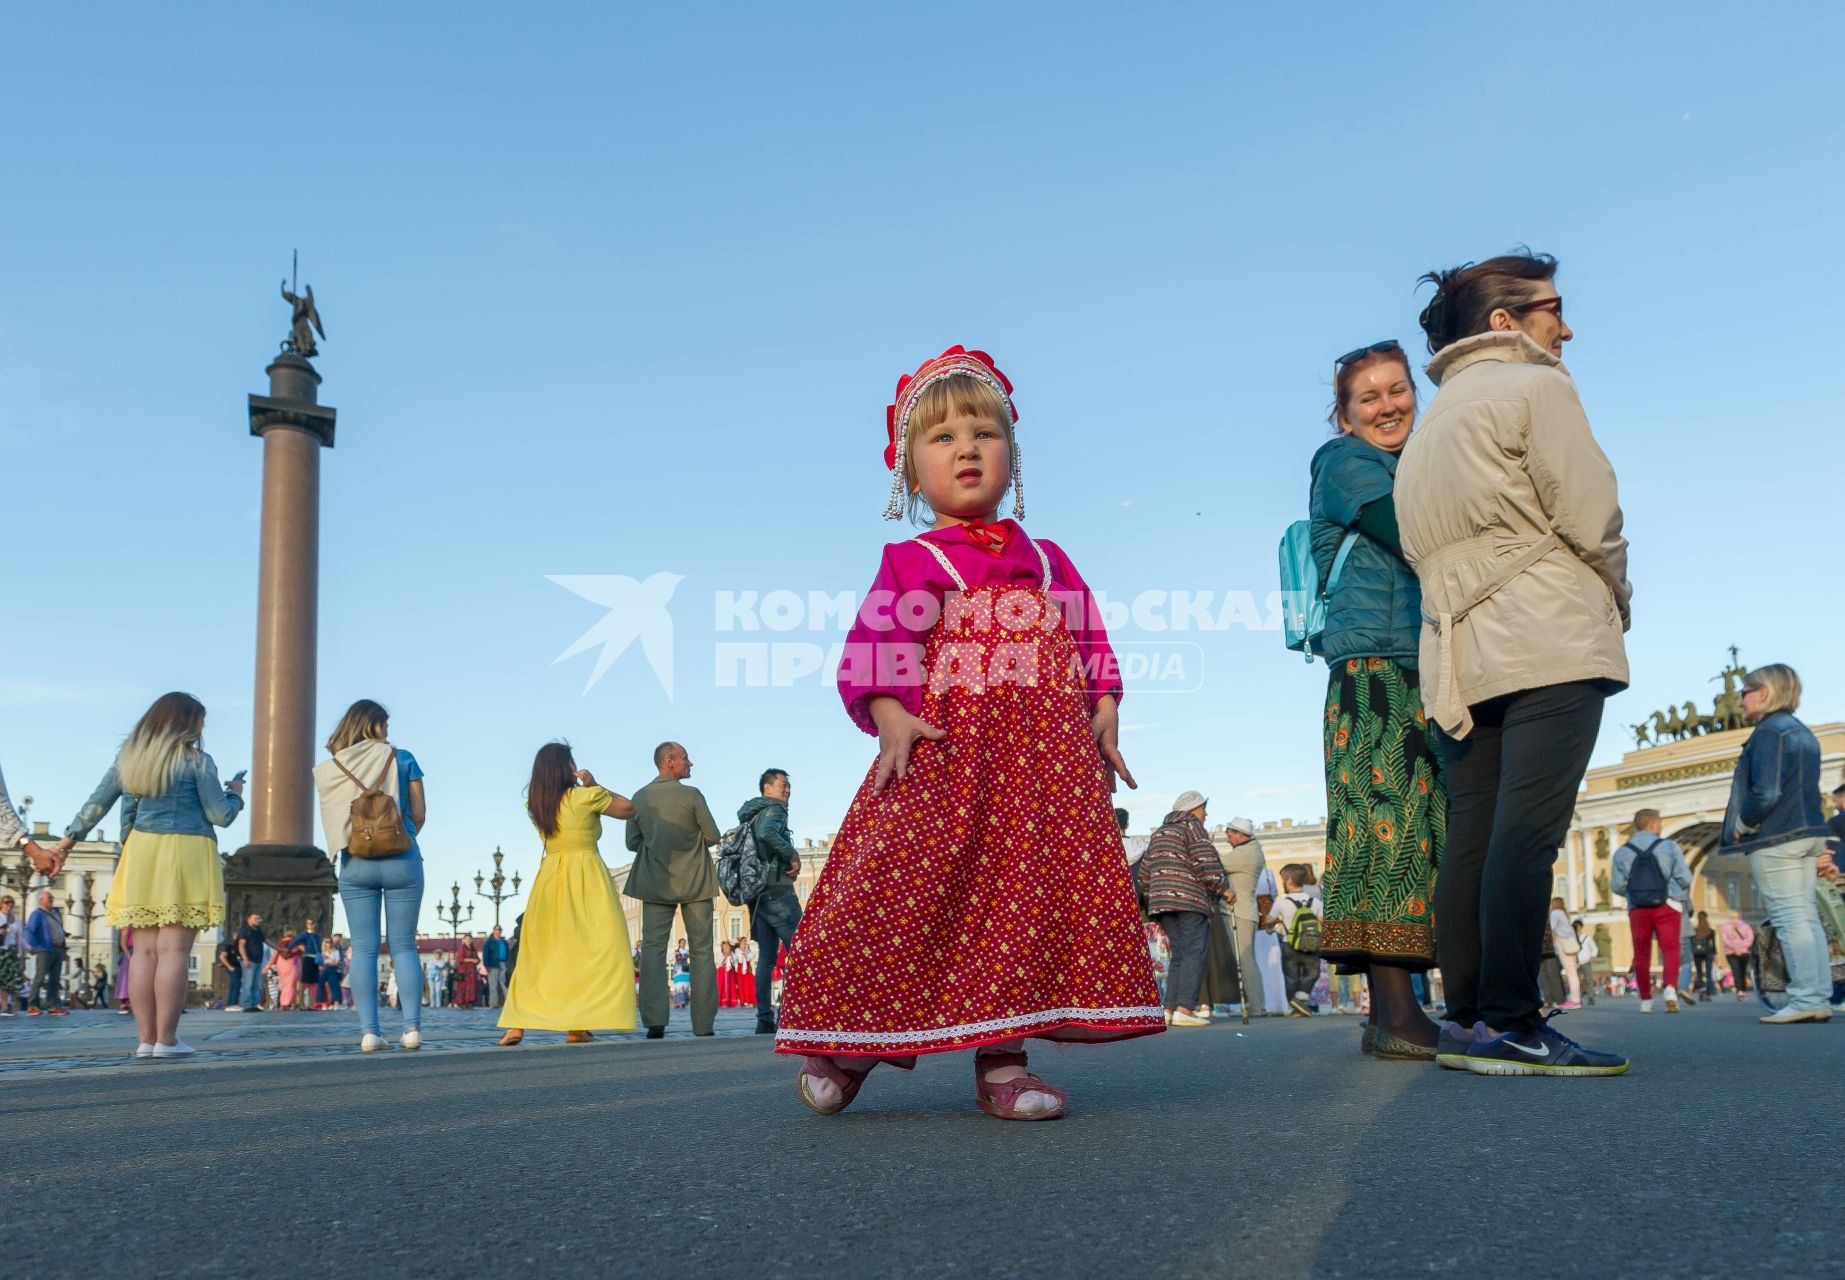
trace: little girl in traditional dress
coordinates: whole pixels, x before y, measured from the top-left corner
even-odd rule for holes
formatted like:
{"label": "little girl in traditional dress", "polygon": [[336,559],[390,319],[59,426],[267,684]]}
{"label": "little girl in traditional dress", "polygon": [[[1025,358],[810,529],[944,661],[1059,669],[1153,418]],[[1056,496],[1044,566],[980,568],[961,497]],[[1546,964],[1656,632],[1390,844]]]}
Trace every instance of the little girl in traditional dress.
{"label": "little girl in traditional dress", "polygon": [[735,962],[732,944],[728,940],[720,943],[721,958],[717,966],[716,975],[720,1008],[734,1007],[735,1002]]}
{"label": "little girl in traditional dress", "polygon": [[733,973],[733,1004],[740,1008],[747,1003],[745,996],[749,975],[746,946],[739,941],[731,941]]}
{"label": "little girl in traditional dress", "polygon": [[[1061,549],[1026,536],[1011,384],[985,354],[956,346],[901,380],[886,422],[893,493],[886,518],[928,513],[933,527],[915,539],[890,545],[846,645],[837,681],[852,720],[879,739],[879,750],[837,835],[791,948],[776,1051],[802,1055],[799,1096],[813,1110],[829,1115],[847,1106],[879,1063],[910,1069],[920,1054],[973,1049],[976,1101],[989,1115],[1036,1121],[1063,1115],[1067,1094],[1028,1072],[1024,1040],[1104,1041],[1160,1032],[1165,1022],[1110,800],[1115,774],[1134,785],[1117,747],[1118,668],[1089,590]],[[995,519],[1007,488],[1014,492],[1013,520]]]}

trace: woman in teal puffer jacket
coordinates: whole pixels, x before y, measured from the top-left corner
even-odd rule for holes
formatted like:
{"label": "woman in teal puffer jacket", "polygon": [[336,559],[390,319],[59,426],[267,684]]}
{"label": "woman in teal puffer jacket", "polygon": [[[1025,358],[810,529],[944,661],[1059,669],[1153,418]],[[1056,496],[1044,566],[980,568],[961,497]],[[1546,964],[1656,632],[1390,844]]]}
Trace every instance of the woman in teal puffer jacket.
{"label": "woman in teal puffer jacket", "polygon": [[1327,626],[1319,645],[1331,671],[1323,719],[1328,805],[1322,957],[1349,972],[1367,973],[1373,998],[1363,1048],[1382,1057],[1432,1060],[1440,1029],[1422,1012],[1410,975],[1430,969],[1435,960],[1431,899],[1445,831],[1446,804],[1433,728],[1423,713],[1418,668],[1420,593],[1416,576],[1401,556],[1393,500],[1397,458],[1413,428],[1418,403],[1408,359],[1398,342],[1388,341],[1349,353],[1335,364],[1335,405],[1329,417],[1339,434],[1319,449],[1312,462],[1311,508],[1313,547],[1323,583],[1348,538],[1352,544],[1328,598]]}

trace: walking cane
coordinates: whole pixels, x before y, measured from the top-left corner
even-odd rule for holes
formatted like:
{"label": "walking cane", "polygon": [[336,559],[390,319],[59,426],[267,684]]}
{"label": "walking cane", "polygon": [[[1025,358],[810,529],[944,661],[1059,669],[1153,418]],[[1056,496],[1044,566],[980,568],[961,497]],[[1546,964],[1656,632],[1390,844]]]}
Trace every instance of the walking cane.
{"label": "walking cane", "polygon": [[1218,910],[1228,915],[1228,931],[1231,944],[1230,949],[1231,966],[1235,976],[1240,999],[1239,1006],[1242,1025],[1248,1026],[1250,1020],[1249,1005],[1250,997],[1241,969],[1240,945],[1238,940],[1234,910],[1227,911],[1220,902]]}

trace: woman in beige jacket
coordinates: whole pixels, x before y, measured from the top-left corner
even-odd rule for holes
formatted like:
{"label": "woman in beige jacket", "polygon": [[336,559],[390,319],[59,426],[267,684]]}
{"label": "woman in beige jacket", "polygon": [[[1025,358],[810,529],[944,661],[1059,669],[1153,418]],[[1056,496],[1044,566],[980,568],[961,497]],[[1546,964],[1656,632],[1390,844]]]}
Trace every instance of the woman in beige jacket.
{"label": "woman in beige jacket", "polygon": [[1434,357],[1427,372],[1440,389],[1398,463],[1396,501],[1403,549],[1420,582],[1423,600],[1420,665],[1426,710],[1438,726],[1449,799],[1447,846],[1435,888],[1437,952],[1449,1003],[1437,1056],[1442,1065],[1487,1074],[1615,1075],[1628,1067],[1624,1057],[1585,1050],[1551,1027],[1540,1014],[1539,965],[1554,863],[1599,728],[1604,700],[1629,680],[1623,637],[1630,618],[1626,549],[1613,469],[1595,441],[1560,352],[1570,337],[1550,257],[1516,254],[1427,276],[1437,291],[1421,318]]}

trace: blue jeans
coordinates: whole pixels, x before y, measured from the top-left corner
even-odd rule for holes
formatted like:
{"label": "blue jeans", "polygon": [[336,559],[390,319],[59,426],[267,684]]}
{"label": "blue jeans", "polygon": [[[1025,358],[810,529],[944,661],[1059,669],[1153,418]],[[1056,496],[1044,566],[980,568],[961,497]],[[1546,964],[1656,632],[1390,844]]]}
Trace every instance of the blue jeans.
{"label": "blue jeans", "polygon": [[1751,872],[1777,934],[1788,973],[1787,1008],[1803,1011],[1828,1011],[1831,988],[1829,948],[1815,900],[1817,859],[1825,846],[1821,838],[1803,838],[1774,845],[1748,853]]}
{"label": "blue jeans", "polygon": [[316,1003],[337,1006],[342,1003],[341,990],[341,970],[337,967],[331,967],[323,965],[320,969],[316,992]]}
{"label": "blue jeans", "polygon": [[791,946],[803,912],[793,886],[777,885],[763,890],[751,905],[751,933],[759,948],[759,958],[755,973],[757,1017],[759,1024],[769,1025],[775,1022],[772,1003],[773,977],[780,946]]}
{"label": "blue jeans", "polygon": [[261,961],[252,962],[247,960],[243,967],[243,997],[241,1002],[244,1008],[257,1009],[262,1004],[264,977]]}
{"label": "blue jeans", "polygon": [[416,930],[424,886],[423,862],[416,846],[405,853],[384,858],[358,859],[342,853],[338,887],[350,930],[349,984],[363,1033],[379,1034],[378,958],[381,941],[381,913],[399,987],[399,1002],[406,1030],[419,1028],[422,987],[421,960],[416,947]]}

